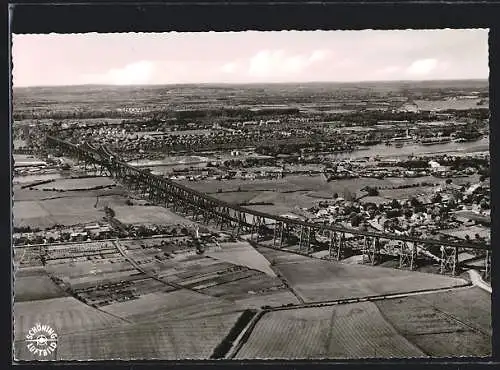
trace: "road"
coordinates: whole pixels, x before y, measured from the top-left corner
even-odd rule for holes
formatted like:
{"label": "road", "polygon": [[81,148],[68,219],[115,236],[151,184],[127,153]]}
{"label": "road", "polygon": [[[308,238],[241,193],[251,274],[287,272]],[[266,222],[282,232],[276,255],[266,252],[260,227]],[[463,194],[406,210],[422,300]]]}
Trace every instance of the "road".
{"label": "road", "polygon": [[474,270],[475,269],[471,269],[467,271],[471,279],[473,285],[478,287],[490,293],[491,295],[492,291],[492,287],[488,283],[484,281],[478,271]]}

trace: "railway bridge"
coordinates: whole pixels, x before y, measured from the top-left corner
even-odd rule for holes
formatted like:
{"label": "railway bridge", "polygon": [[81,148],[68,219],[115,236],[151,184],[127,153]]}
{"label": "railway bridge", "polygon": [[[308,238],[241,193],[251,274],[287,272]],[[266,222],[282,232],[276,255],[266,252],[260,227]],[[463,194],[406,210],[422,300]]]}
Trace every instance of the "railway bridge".
{"label": "railway bridge", "polygon": [[486,244],[467,243],[430,239],[423,239],[410,236],[360,230],[310,222],[273,215],[239,206],[222,201],[173,181],[151,173],[147,170],[136,168],[124,162],[103,146],[97,148],[88,143],[77,145],[48,134],[46,138],[47,147],[61,153],[75,158],[101,175],[110,176],[154,202],[190,217],[195,221],[207,224],[214,224],[222,230],[238,235],[250,235],[251,239],[258,242],[265,240],[276,248],[281,248],[287,243],[298,245],[299,253],[309,254],[314,250],[328,250],[329,259],[338,260],[344,258],[352,246],[353,239],[361,246],[364,262],[375,265],[381,261],[382,256],[387,254],[399,257],[400,268],[415,269],[418,255],[435,259],[440,265],[440,271],[444,274],[457,274],[459,270],[459,252],[464,251],[473,251],[485,258],[485,277],[489,279],[491,271],[491,246]]}

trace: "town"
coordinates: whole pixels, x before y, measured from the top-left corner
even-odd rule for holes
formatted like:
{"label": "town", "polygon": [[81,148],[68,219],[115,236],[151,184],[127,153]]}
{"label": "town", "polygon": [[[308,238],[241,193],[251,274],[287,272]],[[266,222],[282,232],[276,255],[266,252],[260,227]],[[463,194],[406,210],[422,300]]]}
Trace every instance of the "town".
{"label": "town", "polygon": [[[13,243],[16,267],[16,334],[22,337],[40,310],[46,315],[57,309],[65,314],[51,323],[62,340],[54,359],[161,358],[290,358],[289,350],[306,358],[322,357],[321,346],[296,342],[278,349],[279,338],[265,327],[299,333],[292,315],[304,315],[317,342],[322,318],[333,309],[347,320],[339,336],[345,335],[349,320],[359,320],[358,332],[381,330],[392,338],[391,347],[375,339],[354,354],[331,352],[328,356],[363,358],[372,356],[373,347],[384,356],[485,356],[491,353],[491,327],[489,309],[491,269],[491,220],[488,87],[486,81],[419,82],[410,87],[396,83],[302,85],[149,87],[140,90],[141,100],[118,92],[121,88],[95,89],[91,87],[67,105],[58,103],[58,89],[34,111],[28,102],[39,101],[46,90],[16,89],[13,134],[14,150],[14,214]],[[159,335],[159,343],[106,347],[98,344],[110,341],[120,327],[124,337]],[[444,344],[436,346],[428,322],[441,325]],[[149,102],[167,92],[171,98],[166,107]],[[34,356],[25,348],[17,345],[18,357]],[[360,309],[355,319],[348,318],[352,309]],[[168,326],[178,333],[159,334]],[[464,311],[464,300],[474,305]],[[189,343],[183,347],[168,343]],[[414,327],[405,329],[409,319]]]}

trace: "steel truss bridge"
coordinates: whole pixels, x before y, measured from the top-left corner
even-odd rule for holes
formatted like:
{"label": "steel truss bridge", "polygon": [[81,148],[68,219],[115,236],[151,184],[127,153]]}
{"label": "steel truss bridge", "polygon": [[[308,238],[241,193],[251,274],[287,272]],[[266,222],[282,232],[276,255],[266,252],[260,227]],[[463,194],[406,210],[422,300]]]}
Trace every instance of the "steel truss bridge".
{"label": "steel truss bridge", "polygon": [[[47,147],[75,158],[99,174],[112,177],[157,204],[170,208],[175,212],[191,216],[193,221],[208,224],[214,224],[220,229],[235,235],[250,235],[251,240],[259,242],[264,241],[275,248],[281,248],[288,243],[297,246],[299,253],[308,254],[315,248],[328,249],[329,259],[341,260],[351,248],[353,238],[361,246],[364,262],[375,265],[380,262],[383,255],[391,255],[399,257],[399,268],[414,269],[418,255],[433,259],[440,264],[441,274],[457,274],[459,270],[459,252],[465,250],[473,250],[485,257],[485,278],[489,278],[491,273],[491,246],[486,244],[466,243],[429,239],[423,239],[409,236],[367,231],[314,223],[272,215],[242,207],[222,201],[173,181],[132,166],[122,161],[105,147],[96,148],[87,142],[81,145],[74,144],[50,135],[45,138]],[[439,253],[430,253],[429,248]]]}

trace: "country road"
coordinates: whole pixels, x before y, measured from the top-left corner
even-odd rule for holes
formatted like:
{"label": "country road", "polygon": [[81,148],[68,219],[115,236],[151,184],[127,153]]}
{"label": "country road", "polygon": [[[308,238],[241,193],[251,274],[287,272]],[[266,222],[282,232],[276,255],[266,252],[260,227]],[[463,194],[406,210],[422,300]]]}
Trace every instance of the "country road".
{"label": "country road", "polygon": [[490,293],[492,293],[492,289],[491,285],[484,281],[478,271],[474,270],[475,269],[471,269],[467,271],[471,279],[473,285],[477,286],[482,289]]}

